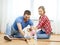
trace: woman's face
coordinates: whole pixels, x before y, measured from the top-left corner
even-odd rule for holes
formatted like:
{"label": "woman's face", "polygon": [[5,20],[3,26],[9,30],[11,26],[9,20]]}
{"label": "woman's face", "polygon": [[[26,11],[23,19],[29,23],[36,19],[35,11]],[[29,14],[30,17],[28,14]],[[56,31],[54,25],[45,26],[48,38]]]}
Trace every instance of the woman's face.
{"label": "woman's face", "polygon": [[41,16],[44,15],[44,12],[42,8],[38,9],[39,16],[40,14]]}

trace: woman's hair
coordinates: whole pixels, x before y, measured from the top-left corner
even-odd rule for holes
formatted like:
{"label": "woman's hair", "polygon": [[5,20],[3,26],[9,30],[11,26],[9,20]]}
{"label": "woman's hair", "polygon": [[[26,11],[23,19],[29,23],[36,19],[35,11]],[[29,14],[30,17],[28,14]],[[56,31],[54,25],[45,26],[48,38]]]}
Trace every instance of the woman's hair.
{"label": "woman's hair", "polygon": [[29,10],[25,10],[24,12],[24,16],[26,14],[31,15],[31,12]]}
{"label": "woman's hair", "polygon": [[39,6],[38,10],[39,9],[41,8],[44,12],[45,14],[45,10],[44,6]]}

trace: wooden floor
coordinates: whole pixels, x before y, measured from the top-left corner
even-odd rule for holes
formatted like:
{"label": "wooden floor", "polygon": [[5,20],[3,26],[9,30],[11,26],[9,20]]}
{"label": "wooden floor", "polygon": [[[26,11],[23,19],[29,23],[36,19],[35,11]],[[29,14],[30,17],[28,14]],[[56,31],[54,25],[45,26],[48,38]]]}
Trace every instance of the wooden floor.
{"label": "wooden floor", "polygon": [[[60,35],[51,35],[51,38],[49,39],[38,39],[37,44],[35,45],[60,45]],[[4,37],[4,34],[0,34],[0,45],[29,45],[23,40],[12,40],[11,42],[5,41],[3,37]],[[33,43],[33,42],[32,41],[32,43]]]}

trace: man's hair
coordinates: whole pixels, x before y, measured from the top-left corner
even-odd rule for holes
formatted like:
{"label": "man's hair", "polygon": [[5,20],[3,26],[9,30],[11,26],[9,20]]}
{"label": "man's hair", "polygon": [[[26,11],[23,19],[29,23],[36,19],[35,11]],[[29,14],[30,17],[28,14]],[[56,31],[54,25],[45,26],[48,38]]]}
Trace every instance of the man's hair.
{"label": "man's hair", "polygon": [[44,6],[41,6],[37,9],[41,9],[40,8],[44,11],[45,14],[45,10]]}
{"label": "man's hair", "polygon": [[29,10],[25,10],[24,12],[24,16],[26,13],[27,15],[31,15],[31,12]]}

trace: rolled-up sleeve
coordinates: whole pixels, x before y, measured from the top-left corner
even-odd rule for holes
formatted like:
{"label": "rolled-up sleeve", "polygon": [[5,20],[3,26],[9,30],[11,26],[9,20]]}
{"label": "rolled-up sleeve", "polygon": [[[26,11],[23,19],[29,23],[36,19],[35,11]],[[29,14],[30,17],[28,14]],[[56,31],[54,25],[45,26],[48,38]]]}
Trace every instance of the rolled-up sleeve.
{"label": "rolled-up sleeve", "polygon": [[41,18],[37,26],[38,29],[42,28],[42,27],[44,24],[46,20],[46,17],[42,17],[44,18]]}

